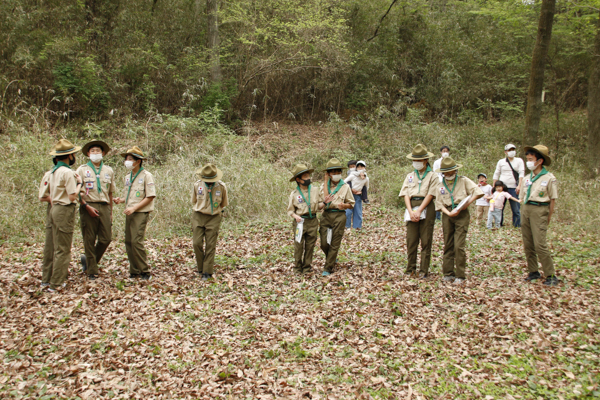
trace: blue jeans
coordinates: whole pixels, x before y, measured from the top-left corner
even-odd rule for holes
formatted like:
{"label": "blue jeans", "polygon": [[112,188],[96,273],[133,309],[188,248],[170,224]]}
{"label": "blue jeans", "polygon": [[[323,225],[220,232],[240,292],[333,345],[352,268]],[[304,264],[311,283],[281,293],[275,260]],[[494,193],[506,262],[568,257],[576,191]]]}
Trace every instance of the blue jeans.
{"label": "blue jeans", "polygon": [[[512,222],[514,227],[519,228],[521,227],[520,208],[520,203],[510,200],[509,201],[511,207],[512,215]],[[516,192],[516,188],[508,188],[508,192],[512,197],[519,198]],[[504,211],[502,214],[501,227],[504,223]],[[506,205],[503,210],[507,208]]]}
{"label": "blue jeans", "polygon": [[345,228],[351,228],[351,226],[356,229],[362,228],[363,213],[362,210],[362,200],[360,195],[352,194],[355,200],[355,204],[353,209],[349,209],[345,210],[346,216],[346,223]]}

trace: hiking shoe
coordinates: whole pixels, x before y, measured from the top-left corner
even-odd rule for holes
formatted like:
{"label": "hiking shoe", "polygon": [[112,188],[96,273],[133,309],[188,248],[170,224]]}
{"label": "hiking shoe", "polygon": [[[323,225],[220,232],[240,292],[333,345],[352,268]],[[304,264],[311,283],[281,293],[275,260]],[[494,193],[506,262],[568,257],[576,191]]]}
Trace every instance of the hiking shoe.
{"label": "hiking shoe", "polygon": [[559,281],[555,275],[551,275],[544,280],[543,284],[547,286],[557,286],[559,282]]}
{"label": "hiking shoe", "polygon": [[467,279],[463,278],[455,278],[454,282],[452,283],[455,285],[462,285],[465,281]]}
{"label": "hiking shoe", "polygon": [[93,274],[92,275],[88,275],[88,279],[94,281],[92,280],[96,280],[98,276]]}
{"label": "hiking shoe", "polygon": [[525,281],[530,282],[530,281],[534,281],[541,278],[541,274],[537,271],[535,272],[530,272],[526,278],[525,277]]}
{"label": "hiking shoe", "polygon": [[82,272],[84,272],[85,273],[87,269],[87,262],[86,257],[85,255],[81,255],[80,260],[82,268]]}
{"label": "hiking shoe", "polygon": [[366,199],[368,200],[363,200],[363,203],[368,204],[370,204],[370,200]]}
{"label": "hiking shoe", "polygon": [[210,274],[204,273],[206,274],[202,274],[202,280],[205,281],[209,281],[207,280],[212,279],[212,274]]}
{"label": "hiking shoe", "polygon": [[136,274],[130,273],[130,277],[128,278],[133,279],[135,279],[140,278],[140,274]]}
{"label": "hiking shoe", "polygon": [[50,286],[50,283],[46,282],[42,282],[40,286],[40,290],[44,290],[46,288]]}
{"label": "hiking shoe", "polygon": [[454,282],[455,279],[457,279],[453,276],[444,276],[442,280],[444,282]]}
{"label": "hiking shoe", "polygon": [[322,274],[323,277],[327,277],[327,276],[331,275],[331,273],[327,271],[323,271]]}
{"label": "hiking shoe", "polygon": [[141,279],[144,280],[149,280],[151,279],[151,275],[148,273],[142,273],[141,275]]}

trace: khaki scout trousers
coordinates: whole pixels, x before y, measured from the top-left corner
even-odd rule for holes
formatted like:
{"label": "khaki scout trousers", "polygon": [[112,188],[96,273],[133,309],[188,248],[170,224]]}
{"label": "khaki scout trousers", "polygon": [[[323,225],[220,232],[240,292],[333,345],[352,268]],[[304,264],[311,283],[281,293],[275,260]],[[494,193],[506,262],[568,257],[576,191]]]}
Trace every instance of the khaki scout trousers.
{"label": "khaki scout trousers", "polygon": [[96,208],[99,212],[99,217],[91,217],[86,210],[80,210],[80,222],[87,265],[86,275],[98,275],[98,264],[109,245],[112,239],[112,230],[111,207],[106,203],[89,203],[91,207]]}
{"label": "khaki scout trousers", "polygon": [[193,241],[193,246],[196,257],[197,268],[200,274],[213,274],[214,270],[214,261],[218,236],[222,219],[222,214],[211,215],[203,214],[199,212],[193,212],[192,217]]}
{"label": "khaki scout trousers", "polygon": [[311,219],[304,219],[303,228],[303,233],[301,242],[299,244],[295,239],[295,235],[297,224],[296,220],[293,222],[294,242],[294,257],[295,259],[294,270],[299,273],[306,273],[311,271],[314,251],[314,249],[318,235],[319,222],[317,218],[315,217]]}
{"label": "khaki scout trousers", "polygon": [[549,206],[537,206],[529,204],[524,204],[521,209],[521,228],[523,239],[523,243],[529,272],[538,272],[538,258],[541,263],[544,274],[547,277],[555,274],[553,260],[547,245],[546,236],[548,228],[548,224]]}
{"label": "khaki scout trousers", "polygon": [[75,204],[65,205],[54,204],[51,210],[52,236],[53,246],[54,250],[52,268],[49,273],[50,277],[50,288],[55,289],[59,289],[67,279],[69,266],[71,259],[71,252],[72,240],[74,229],[76,208]]}
{"label": "khaki scout trousers", "polygon": [[478,224],[483,220],[483,221],[487,221],[488,214],[489,212],[490,206],[483,206],[477,205],[476,208],[476,220]]}
{"label": "khaki scout trousers", "polygon": [[126,216],[125,237],[125,244],[130,266],[129,270],[131,274],[137,275],[150,272],[147,262],[147,256],[144,244],[144,239],[146,227],[149,216],[149,212],[136,212]]}
{"label": "khaki scout trousers", "polygon": [[456,217],[450,218],[444,213],[442,217],[444,242],[443,269],[444,276],[454,276],[460,278],[465,278],[466,256],[465,248],[468,229],[470,222],[470,214],[468,209],[464,209]]}
{"label": "khaki scout trousers", "polygon": [[52,221],[51,212],[52,207],[50,203],[48,203],[47,210],[47,214],[45,224],[45,241],[43,254],[42,271],[42,283],[50,283],[52,272],[54,250],[53,239]]}
{"label": "khaki scout trousers", "polygon": [[[420,271],[427,274],[429,269],[431,258],[431,251],[435,221],[435,205],[433,200],[426,206],[426,218],[418,222],[407,221],[407,243],[408,263],[406,271],[408,273],[416,272],[417,266],[417,255],[419,243],[421,243],[421,256]],[[421,205],[423,200],[411,200],[411,205],[413,208]]]}
{"label": "khaki scout trousers", "polygon": [[[320,236],[321,248],[325,254],[326,258],[324,270],[332,274],[335,265],[338,253],[340,249],[344,233],[346,221],[346,216],[345,212],[324,212],[320,222]],[[327,230],[332,227],[332,236],[331,245],[327,244]]]}

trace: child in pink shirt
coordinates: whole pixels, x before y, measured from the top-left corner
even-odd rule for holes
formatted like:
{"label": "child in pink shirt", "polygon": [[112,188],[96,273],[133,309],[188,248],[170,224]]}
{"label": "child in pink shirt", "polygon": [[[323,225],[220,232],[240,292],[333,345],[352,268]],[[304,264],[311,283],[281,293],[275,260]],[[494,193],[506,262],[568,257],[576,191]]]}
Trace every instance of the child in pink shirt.
{"label": "child in pink shirt", "polygon": [[520,200],[515,198],[507,192],[507,186],[500,180],[496,181],[494,186],[495,192],[488,196],[485,196],[486,199],[490,200],[490,209],[488,214],[487,227],[488,229],[492,229],[493,222],[496,228],[499,228],[501,220],[503,208],[506,200],[511,200],[515,201],[520,202]]}

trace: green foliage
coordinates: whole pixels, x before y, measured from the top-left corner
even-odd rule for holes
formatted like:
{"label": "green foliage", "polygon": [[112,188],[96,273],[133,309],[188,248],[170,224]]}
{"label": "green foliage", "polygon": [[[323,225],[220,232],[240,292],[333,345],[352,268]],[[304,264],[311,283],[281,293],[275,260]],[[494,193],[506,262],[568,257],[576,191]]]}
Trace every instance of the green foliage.
{"label": "green foliage", "polygon": [[202,107],[204,110],[211,109],[218,109],[228,111],[231,107],[231,100],[238,95],[238,90],[236,78],[231,78],[223,84],[221,83],[213,83],[208,89],[201,102]]}
{"label": "green foliage", "polygon": [[108,94],[100,77],[100,68],[92,57],[85,57],[74,62],[63,64],[57,64],[52,72],[54,76],[54,85],[58,92],[62,94],[62,100],[67,103],[71,102],[77,96],[84,107],[93,112],[98,112],[107,107],[108,103]]}

